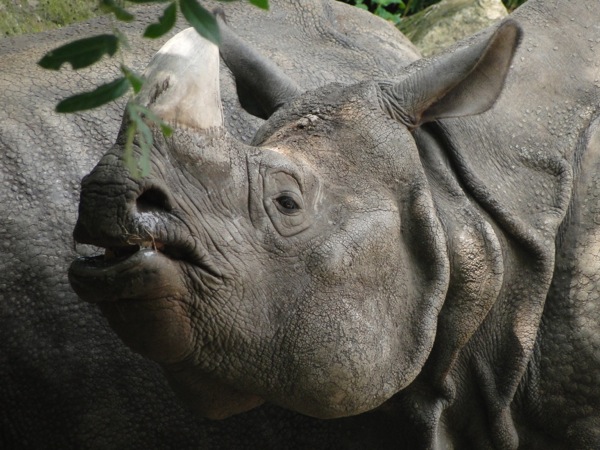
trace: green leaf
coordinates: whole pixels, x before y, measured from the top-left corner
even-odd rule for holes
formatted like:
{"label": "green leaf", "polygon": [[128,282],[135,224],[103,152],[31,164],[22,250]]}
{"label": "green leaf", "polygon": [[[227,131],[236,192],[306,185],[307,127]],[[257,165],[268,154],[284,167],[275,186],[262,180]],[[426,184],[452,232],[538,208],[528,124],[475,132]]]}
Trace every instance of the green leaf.
{"label": "green leaf", "polygon": [[121,71],[125,76],[131,85],[133,89],[136,94],[140,91],[144,83],[144,78],[139,75],[124,65],[121,65]]}
{"label": "green leaf", "polygon": [[59,70],[62,64],[69,62],[74,69],[84,68],[89,66],[101,59],[104,54],[111,56],[117,51],[119,42],[116,36],[107,34],[82,39],[68,43],[47,53],[38,63],[43,68],[54,70]]}
{"label": "green leaf", "polygon": [[[172,135],[173,129],[161,120],[156,114],[146,107],[140,105],[133,102],[129,102],[126,108],[130,121],[127,126],[127,137],[123,159],[133,177],[136,178],[147,175],[150,171],[150,155],[153,144],[153,135],[148,123],[159,126],[164,136],[168,137]],[[133,153],[133,143],[137,136],[137,143],[141,151],[140,157],[136,162]]]}
{"label": "green leaf", "polygon": [[130,122],[127,126],[125,149],[122,157],[125,164],[134,178],[140,178],[138,171],[137,166],[133,157],[133,144],[135,137],[137,133],[137,127],[135,122]]}
{"label": "green leaf", "polygon": [[135,103],[131,103],[129,107],[131,112],[136,115],[143,118],[144,117],[155,124],[160,126],[162,132],[165,137],[172,135],[173,130],[170,126],[163,122],[161,118],[156,115],[153,111],[146,107]]}
{"label": "green leaf", "polygon": [[148,108],[144,106],[134,103],[130,104],[130,113],[134,114],[139,117],[146,117],[152,122],[157,124],[161,123],[161,119],[152,111]]}
{"label": "green leaf", "polygon": [[172,136],[173,132],[173,128],[163,122],[161,122],[160,126],[162,133],[164,137],[168,137]]}
{"label": "green leaf", "polygon": [[269,9],[269,1],[267,0],[249,0],[250,3],[262,9],[267,10]]}
{"label": "green leaf", "polygon": [[[131,124],[134,124],[137,130],[138,144],[142,152],[140,159],[138,161],[138,166],[141,170],[141,176],[144,176],[148,174],[150,170],[150,151],[153,144],[153,139],[152,132],[148,126],[144,119],[145,114],[148,109],[134,103],[130,102],[127,108],[128,113],[131,120]],[[131,171],[135,176],[140,174],[136,171]]]}
{"label": "green leaf", "polygon": [[220,43],[220,34],[217,22],[213,15],[194,0],[180,0],[180,7],[182,13],[186,19],[196,30],[199,34],[217,45]]}
{"label": "green leaf", "polygon": [[134,16],[130,13],[116,4],[114,0],[101,0],[100,3],[101,9],[105,11],[114,13],[117,19],[122,21],[129,22],[133,20]]}
{"label": "green leaf", "polygon": [[157,38],[165,34],[172,29],[175,24],[176,20],[177,7],[175,2],[172,2],[164,11],[163,15],[158,19],[158,23],[154,23],[149,25],[146,29],[143,36],[149,38]]}
{"label": "green leaf", "polygon": [[143,113],[140,109],[136,108],[136,104],[130,103],[132,107],[128,110],[130,118],[136,125],[138,129],[140,145],[142,146],[149,143],[151,145],[153,141],[152,134],[150,129],[145,122],[144,119]]}
{"label": "green leaf", "polygon": [[129,90],[130,84],[128,80],[123,77],[106,84],[100,86],[93,91],[75,95],[59,102],[55,110],[60,113],[67,113],[91,109],[103,105],[124,95]]}
{"label": "green leaf", "polygon": [[170,0],[128,0],[129,2],[134,3],[164,3]]}

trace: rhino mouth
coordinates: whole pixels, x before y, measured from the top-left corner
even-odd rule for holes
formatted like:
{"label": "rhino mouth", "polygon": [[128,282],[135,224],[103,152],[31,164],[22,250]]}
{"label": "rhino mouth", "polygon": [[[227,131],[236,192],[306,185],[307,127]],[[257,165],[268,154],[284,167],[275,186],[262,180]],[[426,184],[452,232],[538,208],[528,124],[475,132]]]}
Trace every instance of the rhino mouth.
{"label": "rhino mouth", "polygon": [[69,269],[69,282],[81,299],[93,303],[130,299],[152,299],[184,295],[185,285],[183,278],[183,267],[190,266],[200,273],[201,278],[212,285],[219,283],[222,277],[216,269],[206,261],[206,257],[195,250],[197,247],[191,243],[185,242],[177,243],[154,239],[129,238],[122,244],[96,242],[90,239],[75,239],[77,243],[94,245],[98,250],[93,256],[82,256],[73,261]]}
{"label": "rhino mouth", "polygon": [[151,244],[143,243],[130,245],[104,246],[96,244],[94,246],[96,250],[92,256],[79,256],[73,263],[73,268],[76,274],[88,274],[92,277],[99,270],[121,271],[126,269],[133,264],[139,263],[138,258],[149,255],[152,253],[159,253],[173,260],[182,260],[182,258],[173,256],[169,251],[165,252],[165,248],[164,244],[156,243]]}
{"label": "rhino mouth", "polygon": [[[163,366],[171,386],[185,404],[200,415],[213,419],[221,419],[250,410],[264,403],[265,399],[252,393],[238,390],[228,383],[214,379],[187,363],[189,356],[196,352],[191,310],[195,308],[190,299],[188,272],[191,267],[209,282],[221,283],[222,277],[199,252],[190,248],[190,243],[173,243],[168,241],[140,239],[136,241],[129,238],[129,244],[95,244],[95,255],[78,257],[69,268],[69,279],[73,288],[82,300],[97,304],[112,328],[124,343],[133,350]],[[87,245],[94,242],[86,238]]]}
{"label": "rhino mouth", "polygon": [[165,244],[158,242],[142,242],[139,244],[129,244],[117,246],[109,246],[95,245],[97,250],[94,256],[80,256],[77,261],[84,267],[88,267],[90,269],[102,267],[108,267],[116,265],[134,256],[139,252],[148,251],[153,251],[162,253],[174,259],[182,259],[179,257],[174,257],[170,251],[165,252]]}
{"label": "rhino mouth", "polygon": [[188,261],[192,263],[192,256],[172,245],[167,245],[163,242],[154,240],[148,241],[138,240],[138,243],[131,243],[133,241],[129,240],[130,244],[112,245],[93,244],[98,250],[94,256],[83,256],[77,259],[81,263],[82,267],[87,267],[92,270],[98,267],[108,267],[117,266],[121,263],[134,257],[151,252],[159,253],[173,260]]}
{"label": "rhino mouth", "polygon": [[207,262],[205,256],[200,254],[197,250],[198,247],[192,242],[172,242],[160,240],[154,238],[150,239],[134,238],[129,237],[125,239],[127,243],[118,245],[100,245],[96,244],[98,248],[104,249],[104,253],[95,257],[107,264],[115,264],[134,256],[139,252],[150,251],[160,253],[172,260],[176,260],[196,266],[216,278],[221,278],[220,273]]}
{"label": "rhino mouth", "polygon": [[[106,247],[102,256],[102,260],[108,263],[113,263],[127,259],[143,249],[148,249],[160,252],[169,255],[169,251],[165,252],[165,245],[161,242],[143,242],[139,244],[116,247]],[[172,259],[181,259],[176,257],[175,257]]]}

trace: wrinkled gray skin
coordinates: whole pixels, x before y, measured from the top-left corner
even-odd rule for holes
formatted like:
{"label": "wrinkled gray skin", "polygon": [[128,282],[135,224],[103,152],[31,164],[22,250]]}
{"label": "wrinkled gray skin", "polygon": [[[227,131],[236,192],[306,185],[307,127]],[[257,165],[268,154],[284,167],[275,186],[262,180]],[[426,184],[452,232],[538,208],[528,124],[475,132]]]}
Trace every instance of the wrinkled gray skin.
{"label": "wrinkled gray skin", "polygon": [[[509,20],[436,59],[421,61],[390,76],[347,85],[345,80],[315,90],[299,79],[296,85],[263,60],[275,89],[262,91],[246,74],[248,51],[233,43],[222,52],[237,79],[240,98],[255,97],[250,109],[268,118],[248,146],[222,127],[217,84],[207,81],[203,91],[179,88],[194,79],[194,65],[209,79],[218,62],[209,45],[194,41],[206,54],[203,66],[183,51],[190,39],[177,40],[149,66],[150,87],[136,99],[181,128],[168,140],[157,136],[151,175],[135,181],[121,163],[122,138],[83,181],[75,240],[105,248],[106,255],[77,261],[70,267],[70,283],[83,299],[98,304],[115,331],[131,349],[160,364],[178,397],[202,415],[219,418],[250,410],[265,401],[321,419],[351,416],[374,410],[395,424],[386,434],[401,448],[511,449],[596,448],[600,445],[600,384],[597,222],[600,142],[598,111],[600,99],[600,2],[530,0]],[[299,72],[282,65],[283,72],[293,79]],[[191,74],[179,70],[188,61]]]}
{"label": "wrinkled gray skin", "polygon": [[[206,44],[194,43],[206,53],[203,67],[183,51],[189,41],[181,37],[149,66],[150,86],[137,100],[182,127],[169,139],[156,138],[151,175],[134,181],[121,163],[121,139],[83,181],[75,240],[106,248],[105,256],[77,261],[70,267],[70,283],[83,299],[98,304],[115,331],[130,348],[159,363],[178,397],[201,414],[216,419],[251,409],[265,401],[318,418],[350,416],[376,409],[395,424],[390,435],[400,448],[514,449],[595,448],[600,444],[600,401],[596,280],[599,272],[597,224],[600,76],[600,5],[597,1],[530,1],[502,25],[433,60],[420,61],[389,79],[379,77],[351,85],[336,83],[312,91],[301,81],[294,87],[284,75],[271,77],[275,92],[264,91],[234,69],[241,98],[254,95],[254,113],[269,117],[248,146],[221,127],[217,83],[206,82],[205,91],[179,89],[195,77],[180,70],[182,59],[208,76],[218,63]],[[249,53],[233,44],[223,54],[230,68]]]}
{"label": "wrinkled gray skin", "polygon": [[[60,31],[1,41],[0,56],[0,198],[2,209],[0,222],[0,448],[146,449],[153,448],[199,449],[362,448],[393,448],[399,438],[385,432],[396,422],[381,411],[333,421],[318,420],[269,404],[225,421],[216,422],[200,418],[179,404],[157,365],[128,350],[109,327],[97,307],[80,301],[69,287],[66,269],[76,256],[71,233],[75,225],[80,180],[115,142],[123,111],[123,102],[82,114],[63,116],[52,112],[57,100],[114,78],[113,60],[75,73],[64,69],[58,73],[41,70],[34,64],[47,51],[64,42],[87,35],[110,31],[110,22],[102,19]],[[386,78],[417,57],[415,49],[392,27],[361,11],[343,5],[304,1],[287,4],[275,1],[270,14],[241,2],[227,6],[228,20],[242,38],[263,50],[306,90],[337,80],[348,83],[358,79]],[[262,121],[240,109],[228,69],[223,65],[221,87],[228,133],[248,142]],[[150,7],[139,13],[143,23],[118,24],[130,32],[132,51],[126,55],[128,65],[142,71],[166,39],[156,42],[135,38],[149,21],[157,19],[161,8]],[[83,246],[78,246],[78,252],[90,252]]]}

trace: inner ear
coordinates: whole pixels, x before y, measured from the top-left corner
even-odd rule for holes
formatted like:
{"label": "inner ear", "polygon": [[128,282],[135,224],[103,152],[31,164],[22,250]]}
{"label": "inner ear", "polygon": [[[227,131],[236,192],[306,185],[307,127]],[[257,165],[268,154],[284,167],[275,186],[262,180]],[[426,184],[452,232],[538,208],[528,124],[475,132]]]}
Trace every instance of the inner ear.
{"label": "inner ear", "polygon": [[278,102],[274,105],[270,101],[265,102],[263,97],[257,94],[253,89],[249,88],[248,84],[245,82],[246,80],[235,77],[236,92],[241,106],[245,111],[254,116],[266,120],[285,102]]}
{"label": "inner ear", "polygon": [[522,33],[517,23],[508,19],[500,25],[490,37],[477,43],[431,60],[430,64],[409,74],[397,83],[380,83],[382,105],[391,116],[403,122],[411,129],[428,122],[443,118],[460,117],[479,114],[491,108],[501,93],[515,52]]}
{"label": "inner ear", "polygon": [[505,23],[494,33],[480,57],[471,70],[464,78],[424,112],[422,120],[426,122],[445,117],[458,117],[482,113],[491,108],[501,93],[521,34],[520,28],[513,21]]}

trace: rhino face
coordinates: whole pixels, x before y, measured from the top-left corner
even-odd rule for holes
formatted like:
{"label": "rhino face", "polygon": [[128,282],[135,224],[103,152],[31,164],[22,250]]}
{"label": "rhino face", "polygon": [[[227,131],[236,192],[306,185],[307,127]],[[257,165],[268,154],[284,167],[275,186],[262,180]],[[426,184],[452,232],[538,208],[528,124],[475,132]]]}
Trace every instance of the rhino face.
{"label": "rhino face", "polygon": [[[402,86],[369,82],[347,87],[332,85],[298,95],[271,115],[249,146],[233,140],[223,129],[219,97],[216,52],[206,41],[188,33],[149,68],[149,81],[138,100],[180,127],[170,139],[156,133],[151,176],[134,180],[121,162],[122,139],[83,181],[78,224],[74,234],[76,241],[104,248],[104,255],[75,261],[70,270],[71,284],[81,298],[99,305],[112,327],[129,347],[162,365],[171,384],[182,400],[205,416],[219,418],[247,410],[266,400],[303,413],[324,418],[356,414],[376,407],[412,382],[423,366],[434,342],[436,322],[449,282],[447,246],[410,128],[418,125],[433,107],[446,112],[436,88],[431,101],[400,102],[397,92]],[[187,94],[195,89],[194,62],[207,74],[192,102]],[[478,111],[489,106],[486,99],[475,102]],[[165,57],[186,62],[165,64]]]}

